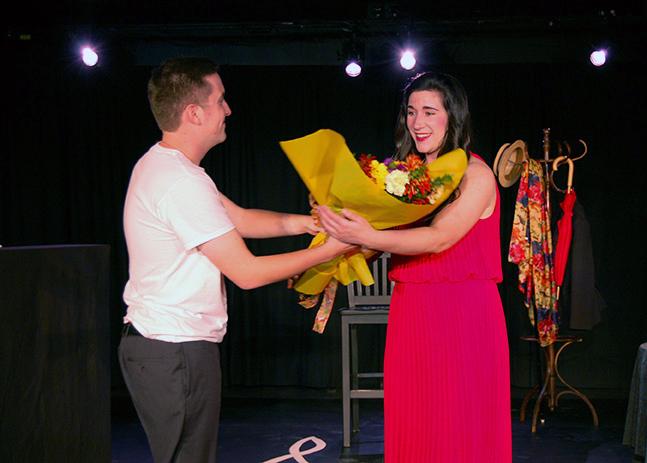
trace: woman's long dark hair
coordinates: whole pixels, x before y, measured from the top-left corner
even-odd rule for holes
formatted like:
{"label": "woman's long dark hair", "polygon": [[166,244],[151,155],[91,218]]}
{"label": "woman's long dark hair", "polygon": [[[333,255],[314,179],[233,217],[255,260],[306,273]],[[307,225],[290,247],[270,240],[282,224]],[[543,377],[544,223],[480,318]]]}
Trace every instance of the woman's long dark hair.
{"label": "woman's long dark hair", "polygon": [[407,84],[404,89],[396,126],[395,135],[396,152],[395,157],[399,159],[403,159],[412,152],[424,157],[424,153],[419,153],[416,149],[415,144],[407,127],[407,117],[409,98],[412,93],[418,91],[437,91],[442,95],[444,107],[448,115],[448,126],[446,134],[439,151],[439,156],[458,148],[462,148],[470,159],[469,145],[471,137],[471,126],[467,95],[465,89],[457,79],[450,75],[436,72],[426,72],[414,76]]}
{"label": "woman's long dark hair", "polygon": [[[436,72],[425,72],[414,76],[407,84],[404,89],[396,126],[395,135],[396,152],[394,158],[404,160],[408,154],[414,153],[424,159],[424,153],[418,152],[412,137],[407,127],[407,118],[409,98],[412,93],[418,91],[438,91],[442,96],[444,107],[448,115],[448,127],[437,157],[459,148],[464,150],[469,162],[470,156],[469,146],[471,139],[471,125],[467,94],[461,83],[455,78],[447,74]],[[457,187],[449,198],[429,216],[423,219],[422,223],[430,223],[438,213],[457,198],[460,193]]]}

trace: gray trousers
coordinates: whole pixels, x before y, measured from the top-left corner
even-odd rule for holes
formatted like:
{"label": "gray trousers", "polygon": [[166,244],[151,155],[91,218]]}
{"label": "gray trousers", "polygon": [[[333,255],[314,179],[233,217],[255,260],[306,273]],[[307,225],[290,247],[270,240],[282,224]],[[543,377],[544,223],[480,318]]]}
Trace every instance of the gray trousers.
{"label": "gray trousers", "polygon": [[141,336],[123,335],[119,347],[119,359],[124,379],[143,427],[146,433],[155,463],[214,463],[216,458],[221,396],[221,376],[219,344],[205,341],[174,343],[148,339]]}

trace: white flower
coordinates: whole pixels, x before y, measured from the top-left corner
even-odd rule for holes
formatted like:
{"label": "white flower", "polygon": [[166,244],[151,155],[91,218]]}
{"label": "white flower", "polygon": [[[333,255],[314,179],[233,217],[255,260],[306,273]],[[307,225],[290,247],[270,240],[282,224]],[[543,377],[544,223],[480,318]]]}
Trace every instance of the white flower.
{"label": "white flower", "polygon": [[399,170],[394,170],[387,175],[385,181],[386,187],[386,191],[394,195],[398,196],[402,196],[404,193],[406,185],[409,183],[409,178],[407,173]]}
{"label": "white flower", "polygon": [[433,189],[432,194],[430,194],[428,198],[430,204],[434,205],[443,193],[444,191],[444,185],[440,185],[439,187]]}

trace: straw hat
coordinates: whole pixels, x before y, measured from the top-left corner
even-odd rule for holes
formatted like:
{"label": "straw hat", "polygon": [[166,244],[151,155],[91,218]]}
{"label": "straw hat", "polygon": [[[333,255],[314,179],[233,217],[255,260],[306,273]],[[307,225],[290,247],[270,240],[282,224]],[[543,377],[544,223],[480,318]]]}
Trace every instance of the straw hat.
{"label": "straw hat", "polygon": [[507,143],[501,146],[495,158],[493,165],[493,170],[501,185],[506,188],[516,183],[522,173],[524,161],[528,159],[527,146],[523,140],[517,140],[512,143]]}

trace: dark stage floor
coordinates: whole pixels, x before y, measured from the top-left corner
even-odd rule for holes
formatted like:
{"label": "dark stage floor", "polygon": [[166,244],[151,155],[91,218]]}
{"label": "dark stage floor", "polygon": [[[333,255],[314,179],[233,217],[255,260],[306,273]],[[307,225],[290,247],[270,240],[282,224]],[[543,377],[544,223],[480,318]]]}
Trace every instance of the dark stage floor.
{"label": "dark stage floor", "polygon": [[[342,451],[341,401],[334,399],[268,399],[224,397],[219,442],[219,463],[303,462],[320,463],[382,462],[383,446],[381,401],[361,400],[360,419],[360,432],[355,436],[352,447]],[[518,403],[512,410],[514,463],[536,462],[547,463],[632,463],[632,449],[621,444],[627,402],[615,400],[593,400],[600,418],[600,428],[594,429],[588,409],[583,403],[569,400],[563,402],[555,413],[546,415],[544,423],[533,437],[529,423],[519,423]],[[113,399],[112,438],[112,463],[143,463],[152,462],[144,434],[128,399]],[[290,447],[299,441],[310,437],[317,439],[304,441],[300,448],[303,460],[288,457]]]}

